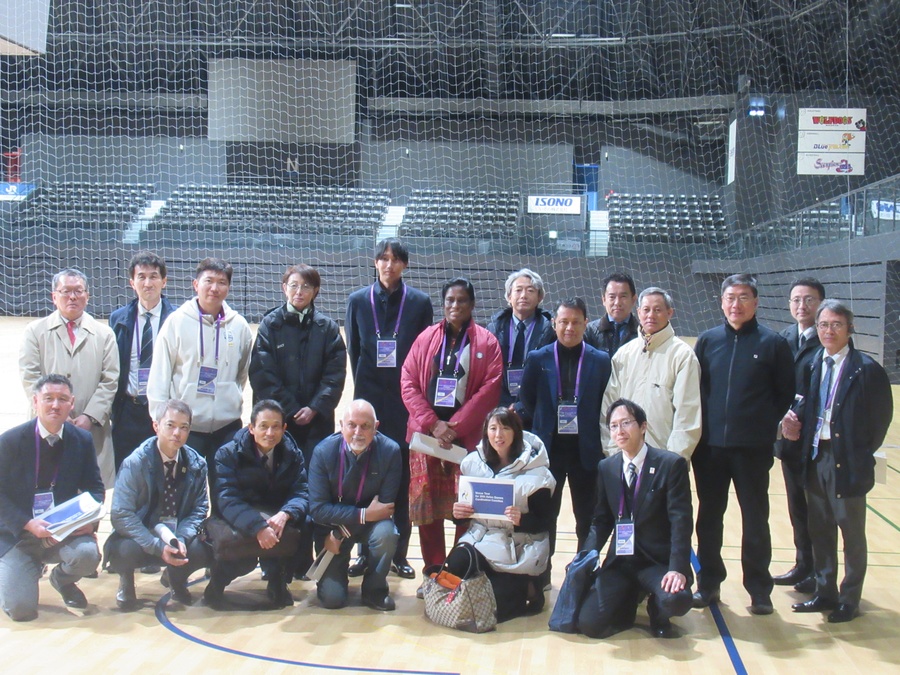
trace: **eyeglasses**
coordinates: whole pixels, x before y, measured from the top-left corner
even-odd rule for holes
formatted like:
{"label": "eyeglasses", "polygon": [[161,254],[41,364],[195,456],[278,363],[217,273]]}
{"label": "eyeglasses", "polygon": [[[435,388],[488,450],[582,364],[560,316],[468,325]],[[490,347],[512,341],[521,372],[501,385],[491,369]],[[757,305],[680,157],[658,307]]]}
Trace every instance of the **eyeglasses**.
{"label": "eyeglasses", "polygon": [[793,306],[798,306],[800,305],[809,306],[821,301],[818,297],[810,296],[804,296],[802,297],[794,297],[790,299],[790,304]]}
{"label": "eyeglasses", "polygon": [[837,321],[833,322],[827,322],[823,321],[816,324],[817,330],[824,332],[829,330],[835,332],[842,330],[847,324],[846,323]]}
{"label": "eyeglasses", "polygon": [[754,298],[750,295],[732,295],[728,294],[722,296],[723,302],[730,305],[736,303],[741,305],[745,305],[750,303]]}
{"label": "eyeglasses", "polygon": [[84,296],[88,292],[83,289],[58,289],[54,292],[60,295],[69,297],[80,298]]}
{"label": "eyeglasses", "polygon": [[637,424],[636,419],[627,419],[617,423],[611,423],[608,427],[611,433],[617,433],[621,429],[626,430],[632,426]]}
{"label": "eyeglasses", "polygon": [[297,290],[301,290],[305,293],[310,292],[317,287],[307,283],[299,284],[295,282],[291,283],[286,285],[286,288],[293,293],[297,291]]}

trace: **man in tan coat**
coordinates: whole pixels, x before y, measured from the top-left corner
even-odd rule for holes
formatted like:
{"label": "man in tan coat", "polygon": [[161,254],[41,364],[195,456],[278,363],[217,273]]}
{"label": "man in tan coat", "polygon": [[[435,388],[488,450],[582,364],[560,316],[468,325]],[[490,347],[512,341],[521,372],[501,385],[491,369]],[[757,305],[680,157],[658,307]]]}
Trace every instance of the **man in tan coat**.
{"label": "man in tan coat", "polygon": [[113,453],[109,434],[111,406],[117,389],[119,372],[118,351],[114,334],[108,326],[100,323],[85,311],[89,299],[88,282],[84,273],[75,269],[64,269],[53,276],[51,297],[57,310],[45,318],[32,322],[26,329],[20,353],[20,371],[22,383],[26,393],[30,393],[35,382],[43,375],[58,373],[68,377],[74,388],[75,404],[71,414],[71,422],[92,434],[104,485],[108,488],[113,486],[115,479]]}

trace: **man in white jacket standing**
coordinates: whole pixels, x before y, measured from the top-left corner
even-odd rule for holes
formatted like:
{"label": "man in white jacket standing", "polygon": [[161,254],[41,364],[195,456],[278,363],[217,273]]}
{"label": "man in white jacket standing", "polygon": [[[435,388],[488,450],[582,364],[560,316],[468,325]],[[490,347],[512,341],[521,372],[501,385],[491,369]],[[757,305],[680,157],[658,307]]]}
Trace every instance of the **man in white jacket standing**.
{"label": "man in white jacket standing", "polygon": [[230,287],[234,268],[228,263],[218,258],[206,258],[198,264],[193,285],[196,295],[172,313],[160,330],[154,346],[153,358],[147,386],[147,395],[151,414],[158,419],[168,399],[183,399],[193,411],[193,422],[187,444],[206,458],[212,478],[215,451],[229,441],[240,428],[244,386],[247,381],[251,349],[251,334],[247,320],[225,303]]}
{"label": "man in white jacket standing", "polygon": [[[612,359],[612,374],[604,396],[602,408],[604,413],[614,401],[623,398],[637,402],[647,412],[648,424],[646,435],[648,444],[671,451],[689,460],[701,436],[702,426],[700,395],[700,365],[692,348],[675,335],[670,321],[675,312],[671,296],[660,287],[648,287],[641,292],[638,301],[639,336],[622,346]],[[618,450],[604,431],[606,453],[610,455]]]}

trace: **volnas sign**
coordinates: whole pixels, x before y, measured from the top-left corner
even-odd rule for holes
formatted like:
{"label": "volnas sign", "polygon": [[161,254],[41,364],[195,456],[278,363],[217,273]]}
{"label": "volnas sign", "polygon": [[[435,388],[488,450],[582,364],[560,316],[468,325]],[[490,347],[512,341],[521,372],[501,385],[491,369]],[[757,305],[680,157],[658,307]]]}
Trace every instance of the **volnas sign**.
{"label": "volnas sign", "polygon": [[578,195],[561,195],[541,196],[528,196],[527,212],[539,214],[581,215],[582,211],[582,196]]}

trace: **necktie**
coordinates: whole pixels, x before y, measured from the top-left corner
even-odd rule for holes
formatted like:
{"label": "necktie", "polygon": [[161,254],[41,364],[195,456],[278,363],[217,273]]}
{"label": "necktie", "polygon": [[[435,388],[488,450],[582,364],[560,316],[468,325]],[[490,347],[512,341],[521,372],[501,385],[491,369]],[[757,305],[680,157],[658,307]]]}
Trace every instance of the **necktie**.
{"label": "necktie", "polygon": [[799,337],[799,350],[802,350],[805,345],[807,341],[807,337],[805,333],[801,333]]}
{"label": "necktie", "polygon": [[515,366],[520,366],[524,363],[525,341],[525,335],[526,327],[524,322],[520,321],[517,327],[517,333],[514,345],[511,363]]}
{"label": "necktie", "polygon": [[261,458],[262,467],[268,472],[270,471],[269,459],[270,459],[269,455],[268,455],[263,454]]}
{"label": "necktie", "polygon": [[177,515],[175,470],[176,462],[174,459],[169,461],[164,461],[164,486],[163,503],[161,511],[161,519],[174,519]]}
{"label": "necktie", "polygon": [[75,329],[76,325],[74,321],[67,321],[66,326],[67,326],[67,330],[71,345],[74,346],[76,339],[75,333]]}
{"label": "necktie", "polygon": [[819,416],[823,417],[826,406],[828,402],[828,397],[830,393],[834,370],[834,361],[832,357],[826,356],[824,360],[826,367],[826,373],[820,385],[819,398]]}
{"label": "necktie", "polygon": [[635,464],[630,461],[627,467],[626,482],[626,504],[629,513],[633,513],[633,505],[636,482],[636,477],[637,473]]}
{"label": "necktie", "polygon": [[151,319],[151,314],[147,311],[144,315],[145,321],[142,331],[141,338],[141,348],[139,356],[139,363],[141,368],[149,368],[152,360],[153,342]]}
{"label": "necktie", "polygon": [[52,449],[55,445],[60,439],[59,435],[50,433],[46,438],[48,444]]}

